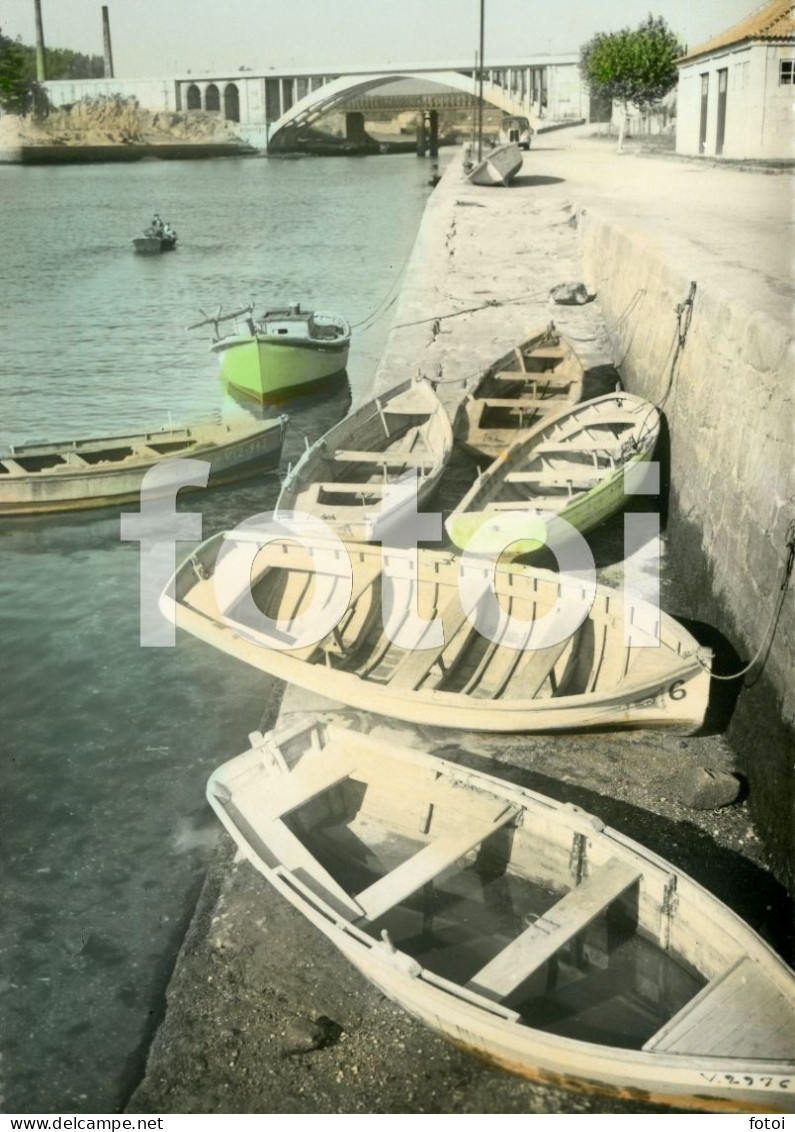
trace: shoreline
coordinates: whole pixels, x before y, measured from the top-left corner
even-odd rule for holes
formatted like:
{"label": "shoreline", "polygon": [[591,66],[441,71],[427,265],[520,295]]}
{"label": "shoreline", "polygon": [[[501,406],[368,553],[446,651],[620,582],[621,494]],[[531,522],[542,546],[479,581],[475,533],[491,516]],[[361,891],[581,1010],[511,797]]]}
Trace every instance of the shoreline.
{"label": "shoreline", "polygon": [[[231,867],[227,843],[213,863],[166,994],[166,1014],[151,1046],[146,1073],[124,1110],[130,1112],[656,1112],[685,1111],[560,1090],[496,1071],[448,1045],[381,996],[245,863]],[[616,377],[610,333],[599,292],[603,280],[591,279],[597,300],[582,307],[556,307],[547,297],[554,284],[584,278],[584,233],[603,219],[585,192],[558,174],[555,149],[528,153],[523,170],[512,189],[479,189],[464,180],[454,159],[428,201],[405,274],[392,329],[374,378],[374,393],[380,393],[420,369],[439,383],[439,394],[450,413],[483,369],[509,346],[552,319],[577,348],[589,373],[585,397],[612,389]],[[368,726],[397,741],[420,745],[578,805],[669,859],[721,898],[781,948],[786,893],[771,872],[746,799],[718,811],[691,811],[675,800],[675,782],[690,765],[736,771],[736,758],[722,730],[689,738],[645,731],[579,735],[487,735],[414,727],[370,716]],[[335,710],[331,702],[288,687],[278,717]],[[327,1043],[293,1048],[321,1019],[334,1024]],[[599,579],[619,584],[623,569],[606,544]],[[663,606],[676,615],[685,603],[683,584],[663,585]],[[678,255],[682,244],[655,245],[649,251],[683,271],[690,265]],[[669,545],[669,571],[678,555]],[[219,763],[239,752],[223,751]]]}

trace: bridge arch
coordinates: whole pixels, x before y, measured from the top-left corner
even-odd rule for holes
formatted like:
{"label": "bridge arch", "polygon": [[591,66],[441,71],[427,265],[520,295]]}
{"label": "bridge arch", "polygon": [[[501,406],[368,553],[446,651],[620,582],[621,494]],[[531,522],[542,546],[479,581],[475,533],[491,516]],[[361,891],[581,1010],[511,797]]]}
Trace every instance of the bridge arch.
{"label": "bridge arch", "polygon": [[240,102],[238,86],[235,83],[231,82],[226,85],[224,92],[224,116],[227,121],[240,122]]}
{"label": "bridge arch", "polygon": [[[311,125],[323,115],[335,109],[353,96],[360,96],[376,88],[399,80],[410,79],[448,87],[471,96],[473,92],[473,80],[471,76],[457,71],[426,73],[408,71],[404,73],[383,73],[364,75],[343,75],[317,88],[295,103],[268,126],[268,146],[277,149],[289,132]],[[497,83],[486,81],[483,85],[483,100],[507,114],[528,116],[535,126],[535,116],[527,99],[523,99]]]}
{"label": "bridge arch", "polygon": [[202,105],[201,90],[197,84],[191,83],[187,88],[186,97],[187,95],[187,110],[200,110]]}
{"label": "bridge arch", "polygon": [[220,95],[218,86],[214,83],[210,83],[206,88],[205,93],[205,110],[212,112],[220,112]]}

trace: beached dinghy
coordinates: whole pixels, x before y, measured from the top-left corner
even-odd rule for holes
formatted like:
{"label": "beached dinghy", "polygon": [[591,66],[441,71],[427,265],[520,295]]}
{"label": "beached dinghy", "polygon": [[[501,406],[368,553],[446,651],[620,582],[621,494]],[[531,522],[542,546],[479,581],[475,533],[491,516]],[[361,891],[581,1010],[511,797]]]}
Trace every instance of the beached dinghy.
{"label": "beached dinghy", "polygon": [[547,329],[530,337],[490,366],[476,387],[460,405],[454,423],[455,439],[476,456],[493,460],[506,448],[534,428],[544,416],[580,401],[584,375],[582,363],[566,340],[551,323]]}
{"label": "beached dinghy", "polygon": [[[356,540],[368,538],[370,522],[378,516],[380,534],[397,521],[406,508],[424,503],[436,488],[452,452],[453,438],[450,420],[429,382],[409,380],[359,408],[324,435],[287,474],[277,505],[277,512],[299,511],[322,519],[343,537]],[[417,492],[402,495],[391,490],[400,477],[415,471]]]}
{"label": "beached dinghy", "polygon": [[487,775],[343,726],[329,717],[251,737],[253,748],[215,771],[208,785],[208,800],[249,861],[383,993],[453,1043],[523,1076],[564,1087],[674,1106],[720,1111],[789,1111],[795,1076],[795,984],[790,970],[745,922],[673,865],[579,809]]}
{"label": "beached dinghy", "polygon": [[583,533],[592,529],[625,506],[625,475],[642,477],[642,463],[650,460],[659,435],[660,414],[647,400],[625,393],[615,393],[584,402],[546,418],[523,439],[516,441],[482,473],[444,524],[451,539],[458,547],[490,553],[505,546],[505,531],[526,528],[528,534],[511,544],[512,555],[530,554],[545,544],[538,539],[539,527],[546,528],[546,539],[558,546],[569,534],[569,524]]}
{"label": "beached dinghy", "polygon": [[[209,486],[229,483],[279,466],[287,416],[265,421],[243,418],[217,424],[209,423],[135,434],[56,442],[23,444],[0,450],[0,515],[23,515],[97,508],[138,501],[144,475],[153,468],[175,458],[195,458],[210,462]],[[173,498],[173,484],[163,484],[162,490]],[[148,490],[153,493],[158,489],[150,483]]]}
{"label": "beached dinghy", "polygon": [[[348,705],[414,722],[482,731],[511,732],[621,726],[672,727],[692,732],[702,724],[708,697],[711,657],[680,624],[654,607],[606,587],[592,587],[555,573],[512,564],[492,570],[478,562],[428,550],[408,551],[336,541],[299,543],[277,536],[262,548],[263,533],[244,526],[206,541],[182,564],[161,598],[162,612],[191,634],[265,672]],[[416,627],[415,613],[434,628]],[[295,637],[302,625],[312,636]]]}

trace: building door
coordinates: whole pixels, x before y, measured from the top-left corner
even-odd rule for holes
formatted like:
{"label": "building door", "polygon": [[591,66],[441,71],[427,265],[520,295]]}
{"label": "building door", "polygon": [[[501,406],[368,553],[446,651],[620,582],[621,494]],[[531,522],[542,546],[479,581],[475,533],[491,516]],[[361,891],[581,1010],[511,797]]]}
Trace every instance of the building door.
{"label": "building door", "polygon": [[709,73],[701,74],[701,101],[700,122],[699,153],[704,154],[706,149],[707,129],[708,101],[709,77]]}
{"label": "building door", "polygon": [[722,69],[718,71],[718,101],[717,112],[718,116],[717,123],[716,148],[715,152],[718,156],[723,153],[725,134],[728,78],[728,69]]}

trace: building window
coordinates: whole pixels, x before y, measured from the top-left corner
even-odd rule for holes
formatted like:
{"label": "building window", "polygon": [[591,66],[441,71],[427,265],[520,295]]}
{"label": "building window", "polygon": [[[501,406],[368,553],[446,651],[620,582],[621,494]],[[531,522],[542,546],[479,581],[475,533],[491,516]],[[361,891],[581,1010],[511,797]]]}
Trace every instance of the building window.
{"label": "building window", "polygon": [[793,68],[795,65],[795,60],[780,60],[780,70],[779,85],[789,85],[793,84]]}

